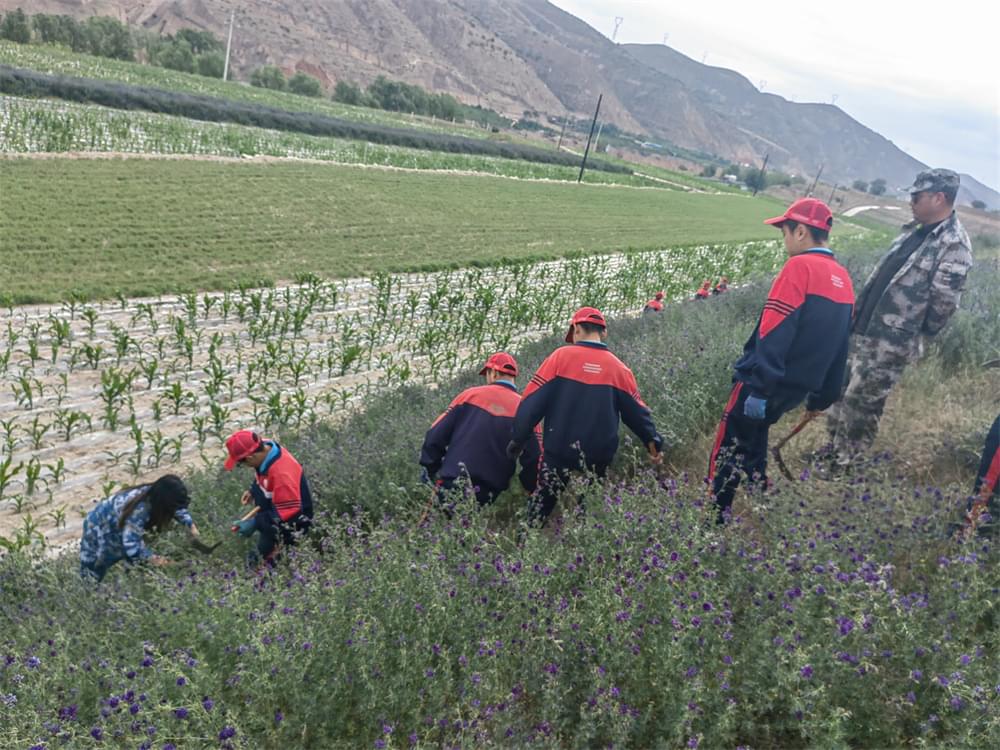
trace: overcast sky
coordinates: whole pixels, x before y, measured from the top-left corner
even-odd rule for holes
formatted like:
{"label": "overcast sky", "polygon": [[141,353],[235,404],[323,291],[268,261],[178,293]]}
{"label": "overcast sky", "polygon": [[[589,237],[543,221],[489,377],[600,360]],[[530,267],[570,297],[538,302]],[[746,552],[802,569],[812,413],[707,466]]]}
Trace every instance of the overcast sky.
{"label": "overcast sky", "polygon": [[552,0],[554,4],[578,17],[611,38],[616,15],[624,18],[615,41],[629,43],[662,43],[668,33],[667,45],[701,62],[738,71],[766,91],[797,101],[832,101],[857,120],[881,134],[925,164],[957,169],[1000,191],[1000,5],[994,0],[954,0],[950,2],[853,0],[811,4],[798,0],[743,2],[736,0]]}

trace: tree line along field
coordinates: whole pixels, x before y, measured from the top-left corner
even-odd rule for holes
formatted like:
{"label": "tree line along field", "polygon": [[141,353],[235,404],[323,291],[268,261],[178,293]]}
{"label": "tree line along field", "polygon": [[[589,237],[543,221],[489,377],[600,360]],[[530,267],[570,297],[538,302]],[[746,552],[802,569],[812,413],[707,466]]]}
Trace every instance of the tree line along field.
{"label": "tree line along field", "polygon": [[8,159],[0,160],[4,210],[0,216],[0,261],[6,269],[31,269],[30,273],[13,273],[5,281],[3,291],[8,302],[62,301],[72,294],[82,298],[128,296],[264,285],[308,272],[329,276],[357,276],[376,271],[424,270],[465,265],[491,265],[503,260],[549,259],[576,253],[647,250],[673,246],[773,238],[773,231],[761,222],[780,207],[769,199],[593,185],[515,181],[494,177],[421,173],[292,163],[261,164],[155,160]]}
{"label": "tree line along field", "polygon": [[226,81],[152,66],[77,53],[51,46],[18,44],[0,39],[0,64],[50,74],[87,78],[155,88],[182,93],[217,97],[234,101],[273,107],[290,111],[310,112],[365,123],[430,131],[476,138],[486,138],[489,134],[481,128],[424,117],[348,105],[321,98],[313,98],[255,87],[232,81]]}

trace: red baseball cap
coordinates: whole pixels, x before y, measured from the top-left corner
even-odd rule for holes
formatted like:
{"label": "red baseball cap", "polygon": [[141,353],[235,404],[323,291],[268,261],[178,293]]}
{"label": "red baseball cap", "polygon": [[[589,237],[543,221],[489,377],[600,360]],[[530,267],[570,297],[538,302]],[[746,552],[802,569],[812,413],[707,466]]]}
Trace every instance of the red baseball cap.
{"label": "red baseball cap", "polygon": [[263,441],[255,432],[248,430],[241,430],[234,433],[226,440],[225,444],[229,454],[223,466],[226,471],[231,471],[237,463],[259,450],[262,446]]}
{"label": "red baseball cap", "polygon": [[478,374],[485,375],[487,371],[491,369],[504,374],[516,377],[518,373],[518,369],[516,361],[511,355],[505,352],[498,352],[490,356]]}
{"label": "red baseball cap", "polygon": [[573,343],[573,329],[574,325],[582,323],[589,323],[600,326],[606,329],[606,322],[604,316],[598,309],[591,307],[582,307],[574,314],[572,320],[565,338],[566,342]]}
{"label": "red baseball cap", "polygon": [[830,230],[833,223],[833,216],[829,207],[823,202],[814,198],[802,198],[793,202],[788,208],[783,215],[765,220],[764,224],[779,225],[789,220],[824,230]]}

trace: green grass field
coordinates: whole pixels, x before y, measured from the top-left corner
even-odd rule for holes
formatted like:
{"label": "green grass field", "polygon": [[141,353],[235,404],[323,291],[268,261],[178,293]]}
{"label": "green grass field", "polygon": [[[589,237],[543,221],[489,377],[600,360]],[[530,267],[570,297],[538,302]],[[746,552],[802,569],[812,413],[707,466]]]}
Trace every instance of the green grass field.
{"label": "green grass field", "polygon": [[158,160],[8,159],[0,162],[3,210],[0,214],[0,265],[14,271],[3,286],[9,302],[59,301],[72,292],[89,298],[228,288],[243,283],[258,285],[292,278],[300,271],[327,276],[350,276],[384,270],[410,270],[557,257],[572,253],[595,253],[771,238],[775,232],[760,222],[779,208],[775,201],[741,196],[688,194],[674,191],[519,181],[491,177],[403,172],[335,166]]}

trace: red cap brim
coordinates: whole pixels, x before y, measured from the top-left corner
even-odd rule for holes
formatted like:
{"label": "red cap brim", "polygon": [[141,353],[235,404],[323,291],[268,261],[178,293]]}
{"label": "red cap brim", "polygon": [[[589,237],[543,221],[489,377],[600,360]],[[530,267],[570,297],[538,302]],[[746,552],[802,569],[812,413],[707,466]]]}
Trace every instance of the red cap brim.
{"label": "red cap brim", "polygon": [[230,455],[226,459],[224,463],[224,470],[229,471],[233,470],[237,462],[236,458]]}
{"label": "red cap brim", "polygon": [[490,368],[486,366],[484,366],[479,372],[480,377],[481,376],[486,374],[486,373]]}
{"label": "red cap brim", "polygon": [[780,216],[764,220],[763,224],[764,223],[768,225],[774,225],[783,223],[788,220],[785,215]]}

